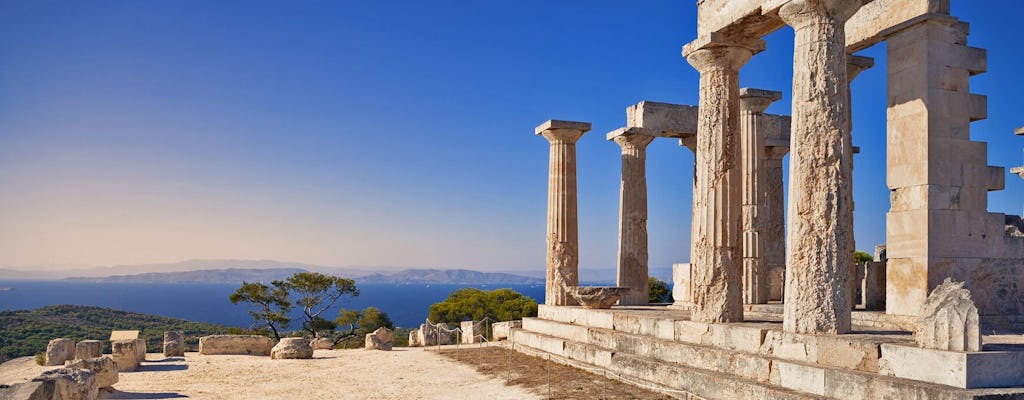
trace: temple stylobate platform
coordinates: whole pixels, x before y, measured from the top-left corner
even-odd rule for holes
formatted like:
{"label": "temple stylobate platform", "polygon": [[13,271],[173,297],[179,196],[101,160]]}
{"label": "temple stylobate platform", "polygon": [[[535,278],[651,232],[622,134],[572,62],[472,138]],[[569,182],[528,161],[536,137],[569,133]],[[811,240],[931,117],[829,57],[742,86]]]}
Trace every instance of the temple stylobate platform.
{"label": "temple stylobate platform", "polygon": [[[655,387],[681,398],[734,399],[1024,399],[1024,225],[1018,216],[988,212],[988,192],[1004,189],[1006,168],[988,165],[987,144],[971,139],[971,123],[988,118],[987,97],[970,92],[970,78],[987,70],[987,50],[969,46],[970,25],[951,15],[949,0],[705,0],[698,3],[697,38],[682,47],[682,56],[700,75],[698,105],[642,101],[626,109],[626,123],[605,136],[621,148],[618,272],[616,287],[586,290],[606,297],[579,302],[577,202],[575,144],[591,127],[590,123],[550,120],[535,129],[550,142],[546,304],[511,335],[518,350],[545,353],[561,362],[602,368],[624,381]],[[853,53],[882,42],[886,44],[886,113],[886,178],[891,205],[886,217],[886,243],[876,246],[873,261],[855,263],[853,180],[855,124],[851,112],[851,83],[860,72],[875,66],[874,60]],[[673,265],[674,305],[646,306],[648,263],[646,148],[652,140],[673,139],[694,153],[692,221],[689,262]],[[765,114],[770,104],[783,98],[779,91],[739,87],[739,77],[747,61],[767,47],[762,37],[786,25],[794,29],[792,116]],[[789,182],[783,182],[783,158],[789,156]]]}

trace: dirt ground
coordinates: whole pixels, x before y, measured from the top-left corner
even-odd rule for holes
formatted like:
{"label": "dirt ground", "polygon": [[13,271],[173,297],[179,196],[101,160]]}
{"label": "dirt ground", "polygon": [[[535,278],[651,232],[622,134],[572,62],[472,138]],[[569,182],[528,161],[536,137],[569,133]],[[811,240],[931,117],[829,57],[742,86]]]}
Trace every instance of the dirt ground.
{"label": "dirt ground", "polygon": [[[392,351],[354,350],[317,350],[311,360],[274,360],[262,356],[206,355],[187,353],[185,357],[166,358],[158,354],[149,354],[145,363],[136,371],[119,374],[119,382],[110,390],[101,390],[102,399],[228,399],[249,400],[274,399],[437,399],[539,400],[543,398],[522,387],[507,386],[504,380],[484,375],[470,366],[421,348],[396,348]],[[36,365],[31,357],[24,357],[0,365],[0,383],[11,384],[28,381],[43,371],[53,368]]]}
{"label": "dirt ground", "polygon": [[631,400],[668,400],[672,397],[643,389],[576,368],[560,364],[538,357],[528,355],[497,346],[481,347],[470,345],[456,349],[449,347],[437,353],[458,362],[473,366],[480,373],[505,382],[512,386],[525,388],[544,399]]}

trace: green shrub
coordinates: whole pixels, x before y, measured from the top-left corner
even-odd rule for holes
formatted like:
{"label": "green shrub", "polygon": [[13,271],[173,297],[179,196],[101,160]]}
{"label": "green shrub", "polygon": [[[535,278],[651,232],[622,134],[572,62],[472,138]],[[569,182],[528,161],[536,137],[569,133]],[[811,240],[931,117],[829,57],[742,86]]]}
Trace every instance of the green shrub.
{"label": "green shrub", "polygon": [[46,353],[44,352],[39,352],[35,354],[35,361],[38,365],[43,366],[46,364]]}

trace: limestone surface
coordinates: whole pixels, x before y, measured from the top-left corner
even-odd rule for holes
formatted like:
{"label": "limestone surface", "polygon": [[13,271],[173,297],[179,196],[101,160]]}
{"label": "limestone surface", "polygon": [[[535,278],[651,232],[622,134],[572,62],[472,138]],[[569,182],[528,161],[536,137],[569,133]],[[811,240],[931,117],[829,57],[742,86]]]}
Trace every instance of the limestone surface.
{"label": "limestone surface", "polygon": [[628,293],[631,289],[620,287],[603,287],[581,286],[570,287],[569,292],[579,303],[587,308],[594,309],[607,309],[616,303],[622,295]]}
{"label": "limestone surface", "polygon": [[54,387],[53,392],[53,399],[68,400],[94,400],[98,398],[98,388],[95,374],[90,370],[75,368],[60,368],[44,372],[38,377],[32,380],[36,382],[53,382]]}
{"label": "limestone surface", "polygon": [[619,228],[619,242],[616,286],[630,288],[619,300],[619,305],[647,305],[649,300],[648,267],[648,237],[647,226],[648,206],[646,176],[646,148],[654,139],[653,133],[643,128],[624,128],[609,133],[607,138],[618,144],[622,151]]}
{"label": "limestone surface", "polygon": [[394,336],[393,332],[385,327],[381,327],[371,333],[366,335],[365,340],[365,348],[372,350],[391,350],[394,343]]}
{"label": "limestone surface", "polygon": [[85,340],[78,342],[75,346],[75,359],[87,359],[101,356],[103,352],[103,342],[98,340]]}
{"label": "limestone surface", "polygon": [[948,278],[933,291],[925,302],[919,315],[919,326],[914,332],[914,339],[920,347],[933,349],[976,352],[981,350],[982,343],[979,323],[978,310],[971,299],[971,292],[965,288],[963,282],[954,282]]}
{"label": "limestone surface", "polygon": [[199,338],[199,353],[204,355],[234,354],[239,355],[255,355],[268,356],[275,344],[272,338],[256,335],[212,335]]}
{"label": "limestone surface", "polygon": [[169,331],[164,333],[163,344],[163,354],[168,357],[177,357],[184,356],[185,348],[185,339],[184,332],[180,331]]}
{"label": "limestone surface", "polygon": [[137,355],[137,341],[133,339],[129,340],[117,340],[111,341],[111,355],[119,372],[133,371],[139,367],[139,361]]}
{"label": "limestone surface", "polygon": [[492,340],[496,341],[500,340],[504,340],[509,338],[511,334],[511,330],[514,329],[522,328],[522,320],[517,320],[513,321],[509,321],[497,322],[492,325]]}
{"label": "limestone surface", "polygon": [[77,368],[92,371],[96,377],[96,384],[98,388],[107,388],[118,382],[119,378],[119,373],[116,364],[111,356],[102,356],[93,358],[81,359],[67,362],[64,367],[71,368]]}
{"label": "limestone surface", "polygon": [[482,323],[474,321],[462,321],[460,325],[461,333],[461,343],[466,344],[478,343],[483,341],[481,334]]}
{"label": "limestone surface", "polygon": [[766,256],[767,220],[768,214],[766,197],[767,171],[765,163],[767,157],[766,144],[768,132],[764,119],[764,112],[770,104],[782,97],[780,92],[757,89],[743,88],[740,92],[741,116],[741,127],[740,131],[741,143],[742,187],[742,218],[743,300],[745,304],[763,304],[769,302],[769,267]]}
{"label": "limestone surface", "polygon": [[844,24],[862,5],[860,1],[822,0],[793,0],[779,9],[779,16],[795,30],[792,122],[789,197],[789,219],[785,301],[784,306],[784,330],[797,333],[830,334],[846,333],[851,329],[850,270],[854,263],[850,236],[854,233],[844,224],[851,205],[845,194],[851,182],[851,164],[844,154],[852,153],[852,149],[846,149],[848,90]]}
{"label": "limestone surface", "polygon": [[310,359],[313,355],[313,350],[309,339],[301,338],[283,338],[271,349],[271,359]]}
{"label": "limestone surface", "polygon": [[315,350],[327,350],[332,348],[334,343],[332,339],[326,338],[318,338],[311,340],[310,345]]}
{"label": "limestone surface", "polygon": [[147,341],[139,337],[136,341],[136,353],[137,361],[140,363],[146,360],[147,346]]}
{"label": "limestone surface", "polygon": [[65,361],[75,359],[76,347],[74,340],[63,338],[58,338],[50,341],[47,347],[46,354],[46,365],[52,366],[63,365]]}

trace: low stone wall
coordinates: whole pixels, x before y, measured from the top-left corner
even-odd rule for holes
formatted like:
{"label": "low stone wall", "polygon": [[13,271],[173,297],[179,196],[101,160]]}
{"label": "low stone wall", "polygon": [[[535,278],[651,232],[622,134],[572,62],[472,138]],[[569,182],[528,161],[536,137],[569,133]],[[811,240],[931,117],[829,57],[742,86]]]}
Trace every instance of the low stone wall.
{"label": "low stone wall", "polygon": [[511,329],[516,328],[522,328],[522,320],[517,320],[513,321],[509,321],[499,322],[492,324],[492,341],[505,340],[510,337]]}
{"label": "low stone wall", "polygon": [[201,337],[199,341],[199,353],[203,355],[252,355],[269,356],[275,344],[273,339],[264,336],[252,335],[213,335],[209,336]]}

